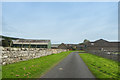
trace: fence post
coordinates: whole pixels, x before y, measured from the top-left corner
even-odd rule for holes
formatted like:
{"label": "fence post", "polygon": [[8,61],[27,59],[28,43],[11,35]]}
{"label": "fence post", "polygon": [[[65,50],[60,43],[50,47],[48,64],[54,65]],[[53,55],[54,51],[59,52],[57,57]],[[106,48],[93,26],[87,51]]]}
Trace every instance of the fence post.
{"label": "fence post", "polygon": [[36,43],[35,49],[36,51],[37,45]]}
{"label": "fence post", "polygon": [[10,46],[9,47],[13,46],[12,45],[12,41],[10,41]]}
{"label": "fence post", "polygon": [[23,48],[23,41],[22,44],[21,48]]}

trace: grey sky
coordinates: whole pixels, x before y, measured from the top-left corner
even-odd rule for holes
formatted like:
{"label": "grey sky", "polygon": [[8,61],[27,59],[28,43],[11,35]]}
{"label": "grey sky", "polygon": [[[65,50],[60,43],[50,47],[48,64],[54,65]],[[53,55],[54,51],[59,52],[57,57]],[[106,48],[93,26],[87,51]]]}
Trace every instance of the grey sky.
{"label": "grey sky", "polygon": [[6,2],[2,4],[3,22],[3,35],[14,37],[24,38],[29,39],[49,39],[53,42],[51,43],[62,43],[60,42],[67,43],[79,43],[86,39],[93,41],[99,39],[105,39],[111,41],[117,41],[118,39],[118,3],[116,2]]}

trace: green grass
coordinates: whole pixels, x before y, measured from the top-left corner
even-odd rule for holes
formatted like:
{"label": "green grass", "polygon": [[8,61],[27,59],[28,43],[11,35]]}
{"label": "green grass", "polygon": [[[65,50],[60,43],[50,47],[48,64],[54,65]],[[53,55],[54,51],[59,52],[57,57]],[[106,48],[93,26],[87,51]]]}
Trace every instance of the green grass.
{"label": "green grass", "polygon": [[2,66],[2,77],[5,78],[40,78],[41,74],[42,75],[58,63],[63,59],[70,53],[73,51],[67,51],[69,52],[64,52],[57,54],[53,54],[51,55],[38,58],[29,60],[27,61],[23,61],[16,63]]}
{"label": "green grass", "polygon": [[114,52],[111,54],[120,54],[120,52]]}
{"label": "green grass", "polygon": [[2,79],[2,66],[0,64],[0,80]]}
{"label": "green grass", "polygon": [[85,51],[83,50],[79,50],[80,53],[85,53]]}
{"label": "green grass", "polygon": [[85,53],[85,51],[83,50],[73,50],[74,52]]}
{"label": "green grass", "polygon": [[119,68],[118,65],[119,64],[120,66],[120,62],[118,62],[104,58],[102,58],[102,57],[87,53],[83,53],[85,54],[79,54],[80,56],[86,64],[90,70],[96,77],[97,78],[103,79],[104,78],[115,78],[115,80],[119,80],[120,76],[120,73],[117,72],[119,71],[118,68]]}

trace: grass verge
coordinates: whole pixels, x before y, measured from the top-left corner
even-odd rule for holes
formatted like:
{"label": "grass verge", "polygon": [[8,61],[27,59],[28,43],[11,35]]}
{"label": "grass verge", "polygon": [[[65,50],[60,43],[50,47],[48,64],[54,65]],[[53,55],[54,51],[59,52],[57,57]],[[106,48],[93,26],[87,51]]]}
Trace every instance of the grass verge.
{"label": "grass verge", "polygon": [[101,79],[106,78],[110,78],[116,80],[120,80],[119,77],[120,79],[120,73],[118,72],[119,70],[118,71],[119,66],[117,65],[120,65],[120,62],[118,62],[104,58],[102,58],[102,57],[87,53],[83,53],[85,54],[79,54],[80,56],[86,64],[90,70],[96,77],[97,78]]}
{"label": "grass verge", "polygon": [[42,75],[48,70],[54,66],[56,64],[66,57],[68,54],[72,52],[73,51],[66,51],[68,52],[64,52],[57,54],[53,54],[51,55],[38,58],[29,60],[27,61],[23,61],[16,63],[2,66],[2,78],[38,78]]}

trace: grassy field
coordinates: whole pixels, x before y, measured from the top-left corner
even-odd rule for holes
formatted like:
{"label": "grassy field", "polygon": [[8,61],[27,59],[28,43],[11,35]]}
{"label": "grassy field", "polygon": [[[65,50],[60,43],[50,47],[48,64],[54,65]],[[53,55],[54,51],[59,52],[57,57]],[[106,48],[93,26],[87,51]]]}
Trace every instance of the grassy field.
{"label": "grassy field", "polygon": [[0,64],[0,80],[2,79],[2,66]]}
{"label": "grassy field", "polygon": [[16,63],[3,66],[2,67],[2,77],[5,78],[38,78],[42,75],[47,71],[50,69],[59,62],[63,59],[70,53],[73,51],[67,51],[69,52],[64,52],[57,54],[53,54],[51,55],[38,58],[29,60],[28,61],[24,61]]}
{"label": "grassy field", "polygon": [[104,78],[116,78],[113,80],[120,80],[119,77],[120,79],[120,72],[119,74],[118,70],[119,72],[118,67],[119,69],[118,64],[120,65],[120,63],[119,63],[115,61],[103,58],[92,54],[86,53],[82,54],[80,54],[80,56],[86,64],[90,70],[96,77],[97,78],[103,79]]}

